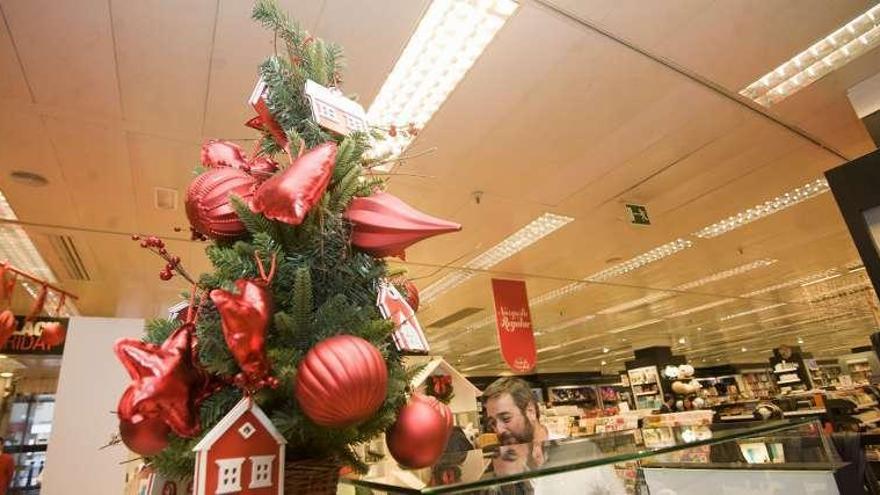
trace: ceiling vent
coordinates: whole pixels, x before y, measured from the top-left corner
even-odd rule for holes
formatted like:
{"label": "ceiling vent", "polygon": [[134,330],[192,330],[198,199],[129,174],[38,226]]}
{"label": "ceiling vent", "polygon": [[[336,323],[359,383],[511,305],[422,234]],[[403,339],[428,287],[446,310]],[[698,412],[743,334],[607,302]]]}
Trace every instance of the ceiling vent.
{"label": "ceiling vent", "polygon": [[169,210],[173,210],[177,209],[178,199],[178,193],[176,189],[157,187],[154,190],[154,204],[157,209]]}
{"label": "ceiling vent", "polygon": [[90,275],[83,262],[79,252],[73,240],[70,236],[62,235],[46,235],[55,253],[61,264],[68,279],[72,280],[85,281],[91,280]]}
{"label": "ceiling vent", "polygon": [[441,328],[483,311],[483,308],[473,307],[466,307],[447,316],[437,320],[426,326]]}

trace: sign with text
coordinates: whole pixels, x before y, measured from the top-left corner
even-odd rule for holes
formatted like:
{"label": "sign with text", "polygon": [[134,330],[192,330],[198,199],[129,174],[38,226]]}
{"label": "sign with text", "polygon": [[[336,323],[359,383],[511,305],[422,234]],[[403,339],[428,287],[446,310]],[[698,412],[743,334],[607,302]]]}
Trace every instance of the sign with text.
{"label": "sign with text", "polygon": [[497,332],[502,356],[511,370],[518,372],[526,372],[535,368],[537,356],[525,282],[514,280],[492,279]]}
{"label": "sign with text", "polygon": [[16,328],[4,346],[0,350],[0,354],[19,355],[62,355],[64,348],[64,341],[52,346],[41,338],[44,325],[54,322],[61,324],[66,334],[69,318],[53,318],[49,317],[39,318],[29,322],[25,322],[25,316],[16,316]]}

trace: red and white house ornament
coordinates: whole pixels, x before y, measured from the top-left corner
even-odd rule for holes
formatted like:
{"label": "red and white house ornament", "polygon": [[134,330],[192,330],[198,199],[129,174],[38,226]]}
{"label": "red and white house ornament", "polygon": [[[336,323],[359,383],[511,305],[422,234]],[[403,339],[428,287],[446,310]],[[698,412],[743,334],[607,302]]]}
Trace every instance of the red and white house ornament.
{"label": "red and white house ornament", "polygon": [[368,128],[366,113],[361,105],[355,101],[346,97],[336,88],[327,88],[312,80],[307,80],[304,91],[310,102],[313,120],[321,126],[339,134],[347,136],[353,132],[366,132]]}
{"label": "red and white house ornament", "polygon": [[377,300],[377,305],[383,317],[393,322],[395,326],[392,336],[397,349],[401,352],[427,354],[430,350],[427,340],[414,311],[407,301],[394,286],[393,284],[386,281],[379,288]]}
{"label": "red and white house ornament", "polygon": [[193,449],[196,454],[193,495],[216,495],[227,494],[250,495],[284,495],[283,479],[285,440],[266,415],[251,398],[245,397],[221,420],[211,429]]}

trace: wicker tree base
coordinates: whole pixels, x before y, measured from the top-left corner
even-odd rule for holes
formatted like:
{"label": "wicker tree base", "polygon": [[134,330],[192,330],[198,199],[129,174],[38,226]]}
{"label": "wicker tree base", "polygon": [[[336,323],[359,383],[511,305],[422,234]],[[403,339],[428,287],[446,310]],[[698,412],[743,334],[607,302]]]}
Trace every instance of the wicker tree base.
{"label": "wicker tree base", "polygon": [[284,495],[336,495],[340,469],[339,464],[329,460],[302,460],[285,463],[284,480]]}

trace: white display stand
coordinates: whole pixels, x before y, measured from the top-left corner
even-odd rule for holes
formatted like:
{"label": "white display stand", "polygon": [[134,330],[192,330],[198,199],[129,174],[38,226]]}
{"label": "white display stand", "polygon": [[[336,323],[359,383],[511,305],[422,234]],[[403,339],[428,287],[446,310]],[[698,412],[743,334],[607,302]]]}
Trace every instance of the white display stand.
{"label": "white display stand", "polygon": [[112,414],[124,389],[131,382],[128,375],[112,351],[114,342],[121,337],[140,337],[143,333],[144,321],[140,319],[126,319],[74,317],[70,319],[57,389],[52,432],[47,449],[45,469],[42,478],[41,495],[63,495],[78,494],[101,495],[120,495],[126,475],[126,466],[121,463],[130,457],[128,450],[122,445],[99,450],[118,429],[118,418]]}
{"label": "white display stand", "polygon": [[714,493],[718,495],[840,495],[832,471],[800,471],[737,469],[722,470],[712,469],[679,469],[643,468],[647,485],[652,495],[704,495],[708,493]]}

